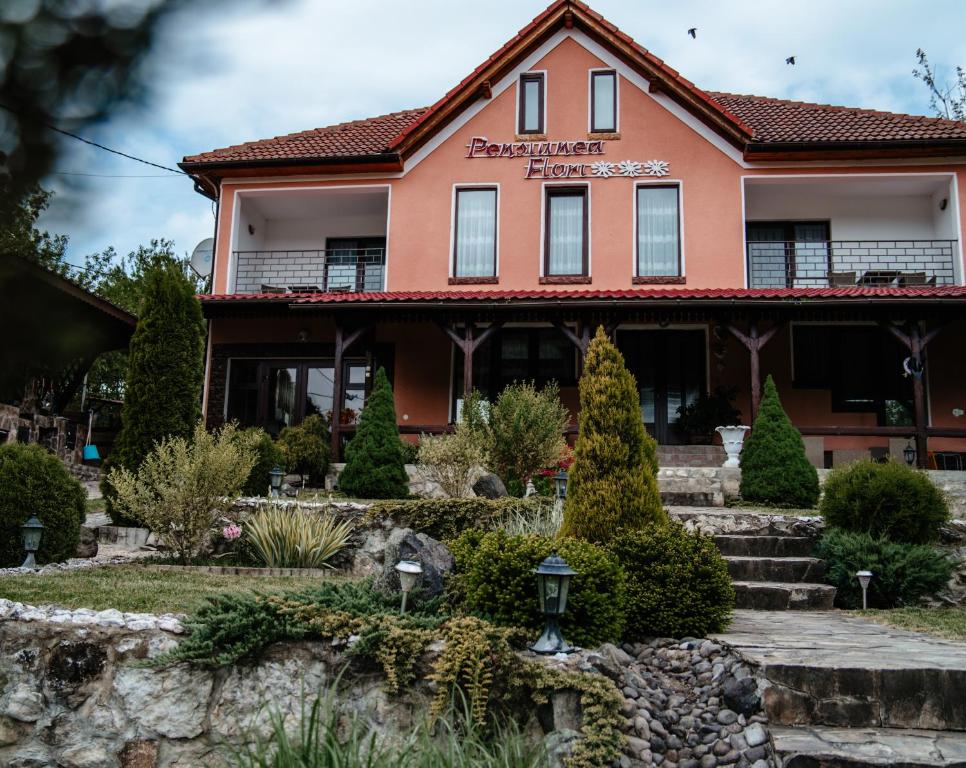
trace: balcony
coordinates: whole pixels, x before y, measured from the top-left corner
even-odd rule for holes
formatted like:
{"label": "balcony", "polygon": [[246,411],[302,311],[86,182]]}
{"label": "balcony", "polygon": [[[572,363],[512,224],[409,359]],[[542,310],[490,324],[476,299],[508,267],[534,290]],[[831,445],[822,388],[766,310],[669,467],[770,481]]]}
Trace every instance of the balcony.
{"label": "balcony", "polygon": [[246,251],[236,251],[233,256],[236,267],[236,292],[243,293],[352,292],[384,291],[385,261],[385,249],[381,247],[368,248],[339,248],[324,250]]}
{"label": "balcony", "polygon": [[954,240],[875,240],[797,241],[748,241],[747,246],[748,279],[750,288],[800,287],[893,286],[951,285],[956,283],[955,257],[958,252],[958,242]]}

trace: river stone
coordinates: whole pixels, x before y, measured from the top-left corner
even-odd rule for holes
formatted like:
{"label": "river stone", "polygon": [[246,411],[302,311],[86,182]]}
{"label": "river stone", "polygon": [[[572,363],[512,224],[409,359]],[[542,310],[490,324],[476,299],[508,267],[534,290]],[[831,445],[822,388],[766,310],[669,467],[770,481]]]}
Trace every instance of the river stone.
{"label": "river stone", "polygon": [[742,715],[749,715],[758,711],[761,706],[761,700],[758,694],[756,680],[751,677],[745,677],[741,679],[728,679],[723,686],[723,696],[724,704],[730,709]]}
{"label": "river stone", "polygon": [[745,740],[750,747],[756,747],[763,744],[767,741],[768,737],[767,733],[764,728],[760,723],[751,723],[744,732],[744,736]]}
{"label": "river stone", "polygon": [[492,473],[485,473],[472,485],[472,489],[477,496],[489,499],[496,499],[509,496],[507,490],[502,480],[496,475]]}
{"label": "river stone", "polygon": [[394,567],[401,560],[414,560],[422,565],[423,571],[416,588],[423,599],[431,599],[441,594],[443,590],[444,578],[453,571],[454,563],[452,555],[442,543],[423,533],[416,533],[410,528],[397,528],[392,531],[387,539],[382,569],[374,584],[375,588],[387,594],[400,594],[399,576]]}

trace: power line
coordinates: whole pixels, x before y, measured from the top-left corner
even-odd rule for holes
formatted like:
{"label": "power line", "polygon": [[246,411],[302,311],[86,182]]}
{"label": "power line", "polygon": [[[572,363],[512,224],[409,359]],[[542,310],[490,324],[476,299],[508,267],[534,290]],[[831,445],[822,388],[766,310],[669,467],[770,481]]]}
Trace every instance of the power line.
{"label": "power line", "polygon": [[[52,125],[41,120],[37,120],[38,123],[51,130],[100,149],[126,158],[141,163],[180,175],[187,175],[183,171],[162,165],[116,150]],[[15,114],[19,114],[23,115],[12,108],[0,103],[0,108]]]}
{"label": "power line", "polygon": [[85,177],[114,178],[155,178],[174,179],[178,177],[170,174],[127,175],[119,174],[120,175],[77,172],[53,171],[51,173],[55,175],[80,176]]}

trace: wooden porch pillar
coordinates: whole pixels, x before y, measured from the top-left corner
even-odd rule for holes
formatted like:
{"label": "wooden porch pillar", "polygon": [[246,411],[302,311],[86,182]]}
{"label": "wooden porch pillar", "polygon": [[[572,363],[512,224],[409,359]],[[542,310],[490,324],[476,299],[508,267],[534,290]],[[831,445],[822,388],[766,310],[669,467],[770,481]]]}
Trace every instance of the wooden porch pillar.
{"label": "wooden porch pillar", "polygon": [[476,336],[475,323],[467,322],[463,328],[462,334],[457,326],[441,325],[442,329],[463,353],[463,371],[464,385],[463,390],[464,398],[473,391],[473,356],[476,350],[498,330],[502,327],[503,322],[493,322]]}
{"label": "wooden porch pillar", "polygon": [[748,349],[750,356],[751,398],[751,425],[753,425],[759,409],[761,398],[760,351],[773,337],[782,326],[782,323],[778,323],[763,334],[760,335],[757,320],[751,320],[749,328],[749,334],[745,334],[733,325],[729,324],[726,329],[733,335]]}
{"label": "wooden porch pillar", "polygon": [[[584,363],[591,339],[593,324],[583,321],[578,321],[576,333],[562,321],[556,320],[551,323],[556,329],[576,346],[580,356],[580,361],[578,371],[578,377],[582,372]],[[619,324],[615,322],[604,325],[605,332],[612,340]]]}
{"label": "wooden porch pillar", "polygon": [[341,414],[345,396],[344,365],[344,354],[351,345],[356,342],[367,328],[361,327],[347,334],[342,324],[337,321],[335,328],[334,363],[333,370],[333,398],[332,421],[330,427],[331,441],[330,454],[332,462],[338,462],[341,458]]}
{"label": "wooden porch pillar", "polygon": [[923,325],[919,322],[912,322],[907,333],[890,323],[884,324],[886,329],[910,352],[908,368],[912,371],[913,379],[915,437],[917,456],[917,465],[922,469],[928,468],[928,429],[924,378],[925,372],[925,348],[942,329],[942,325],[925,334]]}

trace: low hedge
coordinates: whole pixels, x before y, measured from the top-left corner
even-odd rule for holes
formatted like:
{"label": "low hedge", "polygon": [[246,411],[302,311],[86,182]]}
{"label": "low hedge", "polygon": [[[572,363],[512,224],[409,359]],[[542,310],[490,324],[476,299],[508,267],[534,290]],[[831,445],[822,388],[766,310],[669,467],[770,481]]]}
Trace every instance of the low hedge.
{"label": "low hedge", "polygon": [[500,521],[515,512],[534,515],[542,508],[552,504],[552,500],[544,498],[519,498],[508,497],[500,499],[469,498],[416,499],[408,500],[386,500],[374,502],[367,514],[368,520],[389,516],[399,525],[410,528],[439,540],[457,538],[463,531],[474,528],[487,530],[497,527]]}
{"label": "low hedge", "polygon": [[267,496],[270,488],[270,472],[276,467],[285,468],[285,457],[281,449],[266,431],[257,427],[243,430],[239,435],[250,434],[257,435],[258,441],[256,446],[257,456],[255,463],[242,490],[243,494],[247,496]]}
{"label": "low hedge", "polygon": [[0,567],[20,566],[25,558],[20,527],[32,515],[36,515],[44,526],[40,547],[36,557],[38,564],[63,561],[75,556],[79,538],[79,531],[86,515],[86,495],[81,485],[56,457],[40,446],[15,443],[0,446]]}
{"label": "low hedge", "polygon": [[839,607],[854,609],[863,607],[861,587],[855,574],[862,569],[873,572],[868,591],[868,604],[870,608],[891,608],[916,604],[922,597],[940,591],[949,581],[953,566],[949,558],[930,546],[898,543],[868,534],[830,528],[824,534],[817,547],[816,556],[826,562],[826,581],[837,588],[836,603]]}
{"label": "low hedge", "polygon": [[503,531],[484,532],[469,529],[449,545],[455,559],[455,569],[449,585],[449,596],[466,611],[499,625],[526,628],[536,637],[544,623],[539,607],[534,568],[555,549],[577,573],[571,582],[567,607],[561,621],[562,632],[570,643],[584,647],[595,647],[603,642],[619,640],[624,622],[624,574],[616,558],[599,546],[577,539],[554,540],[538,535],[509,535]]}

